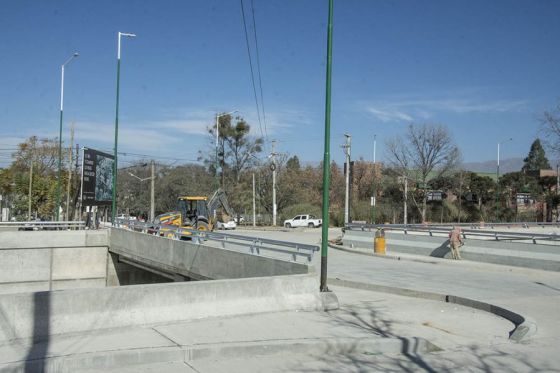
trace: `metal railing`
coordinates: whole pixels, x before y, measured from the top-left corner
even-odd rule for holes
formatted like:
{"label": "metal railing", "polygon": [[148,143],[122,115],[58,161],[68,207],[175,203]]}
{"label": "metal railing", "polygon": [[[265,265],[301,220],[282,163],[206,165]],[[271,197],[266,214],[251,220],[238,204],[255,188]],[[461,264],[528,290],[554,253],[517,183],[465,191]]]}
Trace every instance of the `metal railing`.
{"label": "metal railing", "polygon": [[38,230],[80,230],[85,228],[86,224],[84,221],[58,221],[60,222],[52,221],[23,221],[19,222],[0,222],[0,229],[5,228],[10,228],[20,230],[27,230],[31,231]]}
{"label": "metal railing", "polygon": [[315,252],[320,250],[318,246],[306,244],[261,238],[210,231],[204,231],[193,229],[188,229],[170,225],[164,225],[147,223],[134,220],[117,219],[116,224],[117,228],[122,228],[153,235],[180,240],[189,240],[200,245],[206,241],[210,241],[218,243],[221,248],[228,249],[243,248],[253,255],[263,255],[268,252],[284,254],[291,258],[296,263],[298,258],[304,258],[310,263]]}
{"label": "metal railing", "polygon": [[[461,229],[461,233],[464,238],[492,239],[498,241],[531,241],[535,244],[539,241],[545,241],[556,242],[560,241],[560,235],[555,233],[546,234],[544,233],[524,232],[496,231],[493,226],[510,227],[519,227],[528,228],[532,225],[522,225],[527,223],[497,223],[490,227],[490,224],[478,225],[473,224],[467,225],[454,224],[444,225],[413,225],[391,224],[350,224],[346,225],[345,230],[358,231],[375,231],[380,228],[386,231],[392,231],[403,232],[404,234],[413,233],[426,233],[431,236],[435,234],[440,235],[448,235],[452,226],[474,227],[470,229]],[[533,223],[533,226],[559,226],[555,223],[546,225]]]}

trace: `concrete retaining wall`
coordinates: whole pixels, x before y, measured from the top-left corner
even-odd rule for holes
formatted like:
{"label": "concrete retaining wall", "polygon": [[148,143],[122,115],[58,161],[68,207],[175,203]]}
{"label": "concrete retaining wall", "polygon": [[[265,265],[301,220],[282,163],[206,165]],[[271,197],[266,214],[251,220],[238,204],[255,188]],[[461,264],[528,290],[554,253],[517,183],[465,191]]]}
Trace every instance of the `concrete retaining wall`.
{"label": "concrete retaining wall", "polygon": [[[560,271],[560,247],[555,245],[548,245],[507,241],[498,241],[469,238],[461,249],[461,255],[464,259],[490,263],[555,271]],[[386,242],[387,252],[394,253],[403,253],[439,257],[452,258],[448,245],[448,237],[444,235],[439,236],[430,236],[426,234],[408,234],[393,232],[386,232]],[[347,230],[343,237],[343,246],[365,248],[373,250],[373,231],[367,231]]]}
{"label": "concrete retaining wall", "polygon": [[108,235],[106,231],[2,231],[0,235],[0,293],[15,293],[25,291],[40,291],[73,288],[106,286]]}
{"label": "concrete retaining wall", "polygon": [[126,326],[151,324],[229,315],[286,310],[314,310],[323,308],[323,299],[318,290],[319,285],[315,275],[311,273],[304,275],[280,276],[274,277],[142,285],[93,289],[74,289],[62,291],[10,294],[0,295],[0,342],[23,338],[32,338],[34,342],[44,339],[49,335],[65,333],[89,331]]}
{"label": "concrete retaining wall", "polygon": [[301,274],[307,273],[310,267],[304,264],[285,261],[219,248],[159,237],[121,229],[111,229],[110,240],[110,251],[123,257],[155,268],[198,280],[211,279],[226,279]]}

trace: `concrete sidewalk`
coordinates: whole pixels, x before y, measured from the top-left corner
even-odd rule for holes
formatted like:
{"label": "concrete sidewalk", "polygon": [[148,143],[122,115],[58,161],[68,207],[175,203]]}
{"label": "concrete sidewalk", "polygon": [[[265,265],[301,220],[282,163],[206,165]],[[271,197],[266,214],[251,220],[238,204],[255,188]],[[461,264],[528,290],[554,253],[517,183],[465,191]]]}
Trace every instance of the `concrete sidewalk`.
{"label": "concrete sidewalk", "polygon": [[[355,355],[357,359],[388,354],[412,356],[416,359],[442,349],[446,351],[474,345],[485,347],[508,343],[508,333],[514,326],[505,320],[487,313],[455,305],[374,292],[336,287],[335,290],[341,302],[340,310],[325,312],[288,312],[257,314],[133,328],[113,329],[91,333],[52,336],[49,341],[34,344],[30,341],[21,341],[0,347],[0,371],[18,372],[26,369],[54,371],[128,371],[189,371],[194,368],[196,372],[234,371],[258,371],[258,365],[266,361],[274,366],[282,366],[281,362],[295,358],[310,358],[314,361],[321,361],[325,355],[341,361]],[[239,367],[228,369],[224,362],[230,360],[239,360]],[[246,360],[261,359],[261,363],[241,364]]]}

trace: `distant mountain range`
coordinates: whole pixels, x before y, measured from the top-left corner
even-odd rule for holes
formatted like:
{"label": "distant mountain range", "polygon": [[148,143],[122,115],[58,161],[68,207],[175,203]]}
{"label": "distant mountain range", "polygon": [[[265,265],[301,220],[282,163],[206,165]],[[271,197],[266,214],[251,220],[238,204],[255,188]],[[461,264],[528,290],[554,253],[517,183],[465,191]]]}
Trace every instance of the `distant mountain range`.
{"label": "distant mountain range", "polygon": [[[491,161],[477,162],[467,162],[462,165],[465,170],[474,172],[487,173],[495,173],[497,168],[497,163],[496,159]],[[524,163],[522,158],[510,158],[506,159],[500,159],[500,174],[511,172],[516,172],[520,171]]]}
{"label": "distant mountain range", "polygon": [[[463,169],[474,172],[487,173],[495,173],[497,164],[496,159],[492,161],[476,162],[469,162],[463,163]],[[522,158],[510,158],[506,159],[500,160],[500,174],[511,172],[516,172],[520,171],[524,163]],[[556,165],[560,163],[560,161],[556,160],[549,160],[549,164],[551,165],[552,169],[556,169]]]}

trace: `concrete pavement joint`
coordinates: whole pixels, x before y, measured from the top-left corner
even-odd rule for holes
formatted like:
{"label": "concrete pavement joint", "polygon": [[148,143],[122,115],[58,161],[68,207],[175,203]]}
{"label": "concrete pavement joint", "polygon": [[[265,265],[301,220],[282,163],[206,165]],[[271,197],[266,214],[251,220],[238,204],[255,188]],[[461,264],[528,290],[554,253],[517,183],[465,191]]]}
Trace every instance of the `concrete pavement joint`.
{"label": "concrete pavement joint", "polygon": [[515,342],[523,342],[537,333],[538,327],[536,321],[530,317],[524,316],[510,310],[495,305],[458,296],[441,294],[432,292],[422,291],[383,285],[372,284],[338,279],[340,278],[329,278],[328,282],[333,285],[358,289],[382,292],[405,296],[439,301],[456,304],[488,312],[503,318],[513,323],[515,327],[509,335],[509,339]]}

